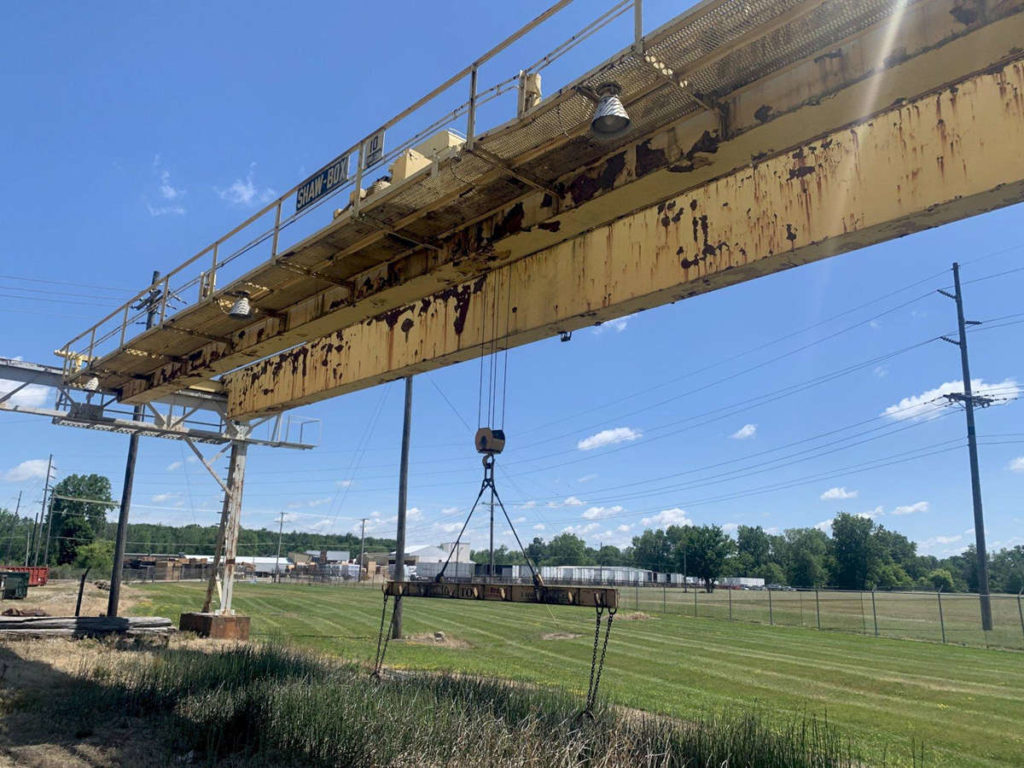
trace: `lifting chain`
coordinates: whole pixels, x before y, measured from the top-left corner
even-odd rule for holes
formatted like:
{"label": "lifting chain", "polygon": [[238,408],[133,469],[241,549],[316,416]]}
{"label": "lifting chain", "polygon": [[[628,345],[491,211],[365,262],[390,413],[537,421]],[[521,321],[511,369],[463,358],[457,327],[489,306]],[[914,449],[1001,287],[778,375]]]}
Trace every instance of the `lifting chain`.
{"label": "lifting chain", "polygon": [[371,674],[374,678],[381,679],[383,664],[394,621],[394,611],[392,611],[392,620],[388,624],[386,634],[385,631],[385,620],[387,609],[387,605],[389,596],[385,593],[383,600],[382,612],[374,668]]}
{"label": "lifting chain", "polygon": [[610,632],[613,618],[617,611],[617,608],[609,608],[605,629],[604,641],[600,651],[600,657],[598,653],[602,616],[605,610],[601,605],[596,608],[595,630],[590,677],[590,682],[585,707],[581,715],[589,719],[593,719],[593,708],[596,703],[599,686],[609,640]]}

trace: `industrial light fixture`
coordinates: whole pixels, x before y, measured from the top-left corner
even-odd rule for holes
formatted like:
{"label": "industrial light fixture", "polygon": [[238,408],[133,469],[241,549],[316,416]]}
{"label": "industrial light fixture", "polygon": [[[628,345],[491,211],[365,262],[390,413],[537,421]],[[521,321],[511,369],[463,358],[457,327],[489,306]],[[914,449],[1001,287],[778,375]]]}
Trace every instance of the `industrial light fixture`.
{"label": "industrial light fixture", "polygon": [[99,386],[99,380],[97,376],[93,376],[86,380],[84,385],[84,389],[90,392],[94,392],[98,390]]}
{"label": "industrial light fixture", "polygon": [[240,292],[235,295],[235,300],[231,308],[228,313],[228,316],[234,319],[239,320],[249,319],[252,315],[252,308],[250,302],[248,293],[244,292]]}
{"label": "industrial light fixture", "polygon": [[621,88],[616,83],[606,83],[596,87],[596,93],[599,98],[591,122],[591,133],[598,139],[610,139],[618,137],[626,133],[631,126],[631,121],[620,99]]}

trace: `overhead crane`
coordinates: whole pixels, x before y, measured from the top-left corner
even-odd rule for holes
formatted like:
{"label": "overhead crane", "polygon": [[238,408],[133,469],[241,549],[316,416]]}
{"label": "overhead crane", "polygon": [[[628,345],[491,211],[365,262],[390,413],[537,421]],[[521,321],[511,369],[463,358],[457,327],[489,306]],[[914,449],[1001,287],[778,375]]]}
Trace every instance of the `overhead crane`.
{"label": "overhead crane", "polygon": [[[570,3],[562,0],[392,120],[368,133],[316,172],[61,348],[66,385],[92,380],[127,404],[146,403],[198,387],[224,394],[228,418],[239,423],[591,325],[1015,203],[1024,197],[1024,6],[1008,0],[706,0],[644,36],[641,0],[617,2],[566,44],[632,10],[634,34],[622,50],[545,97],[535,68],[484,88],[482,66]],[[518,92],[515,114],[505,123],[481,131],[479,106],[512,88]],[[468,86],[468,98],[447,117],[425,124],[422,109],[452,88]],[[134,305],[148,293],[163,297],[153,329],[136,334]],[[401,124],[413,138],[389,148],[385,139]]]}

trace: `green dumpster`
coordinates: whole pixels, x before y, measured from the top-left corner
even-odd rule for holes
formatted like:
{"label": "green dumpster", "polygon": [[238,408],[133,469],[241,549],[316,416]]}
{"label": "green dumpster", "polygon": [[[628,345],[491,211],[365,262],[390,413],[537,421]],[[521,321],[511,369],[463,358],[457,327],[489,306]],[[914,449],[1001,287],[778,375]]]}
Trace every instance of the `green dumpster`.
{"label": "green dumpster", "polygon": [[29,574],[16,572],[0,572],[0,576],[3,582],[3,599],[23,599],[27,597],[28,590]]}

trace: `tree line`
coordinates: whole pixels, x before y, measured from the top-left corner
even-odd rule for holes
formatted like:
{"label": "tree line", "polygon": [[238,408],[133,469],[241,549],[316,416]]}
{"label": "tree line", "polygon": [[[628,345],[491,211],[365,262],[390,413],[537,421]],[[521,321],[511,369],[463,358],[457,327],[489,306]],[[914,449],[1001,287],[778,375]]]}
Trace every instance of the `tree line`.
{"label": "tree line", "polygon": [[[107,521],[107,512],[113,503],[110,480],[102,475],[70,475],[54,485],[52,502],[37,531],[35,515],[18,515],[7,509],[0,508],[0,563],[23,565],[27,548],[32,563],[38,550],[40,564],[91,567],[100,572],[109,572],[112,566],[117,523]],[[192,524],[181,526],[145,523],[129,523],[127,535],[127,552],[139,554],[166,554],[213,555],[219,526]],[[316,550],[349,550],[354,556],[359,552],[360,538],[355,534],[329,535],[292,531],[281,534],[281,552]],[[238,556],[275,556],[278,548],[279,530],[242,528],[239,533]],[[395,540],[367,536],[365,542],[366,551],[392,551],[395,545]],[[91,500],[78,501],[60,497]]]}
{"label": "tree line", "polygon": [[[670,526],[666,529],[646,530],[624,549],[605,544],[599,548],[589,547],[582,538],[568,532],[557,535],[548,542],[537,536],[525,549],[537,565],[629,566],[666,573],[683,573],[700,579],[709,592],[717,579],[729,576],[763,578],[766,584],[807,588],[870,589],[909,590],[978,591],[976,551],[973,545],[960,554],[944,558],[917,554],[917,545],[902,534],[890,530],[868,518],[840,512],[831,523],[831,535],[817,528],[791,528],[779,534],[768,533],[760,526],[739,526],[734,540],[717,525],[691,526]],[[1018,593],[1024,590],[1024,545],[989,553],[990,589],[994,592]],[[502,547],[495,550],[496,564],[525,564],[522,553]],[[472,560],[487,563],[488,551],[473,551]]]}

